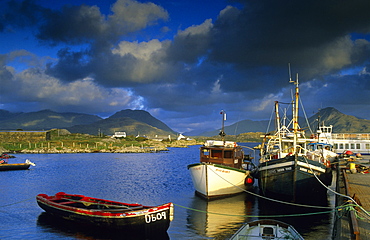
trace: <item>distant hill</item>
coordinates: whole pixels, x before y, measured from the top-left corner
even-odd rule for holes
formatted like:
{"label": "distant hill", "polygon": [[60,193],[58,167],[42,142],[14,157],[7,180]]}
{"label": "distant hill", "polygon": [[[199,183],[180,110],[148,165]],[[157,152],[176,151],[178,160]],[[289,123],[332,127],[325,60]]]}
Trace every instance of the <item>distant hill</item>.
{"label": "distant hill", "polygon": [[13,118],[20,114],[22,114],[21,112],[19,113],[14,113],[4,110],[0,109],[0,121],[1,121]]}
{"label": "distant hill", "polygon": [[100,120],[103,118],[93,115],[77,113],[59,113],[49,110],[44,110],[36,112],[22,113],[11,113],[1,109],[0,114],[0,130],[14,130],[18,129],[29,130],[47,130],[55,128],[65,128],[80,124],[89,124]]}
{"label": "distant hill", "polygon": [[96,135],[100,132],[107,135],[113,135],[115,131],[124,131],[128,135],[145,135],[149,137],[154,137],[155,135],[162,136],[174,135],[178,134],[175,132],[165,124],[159,120],[155,118],[149,113],[145,111],[141,110],[128,110],[130,109],[118,112],[106,119],[101,120],[91,124],[85,125],[79,125],[67,128],[70,132],[75,133],[79,132],[91,134]]}
{"label": "distant hill", "polygon": [[109,117],[109,119],[124,118],[130,118],[137,121],[144,123],[145,123],[151,126],[168,132],[175,133],[175,132],[164,123],[151,115],[149,112],[142,110],[135,110],[127,109],[118,112]]}
{"label": "distant hill", "polygon": [[[224,132],[228,135],[237,135],[242,133],[251,132],[265,132],[267,128],[269,120],[257,121],[247,120],[244,120],[237,122],[229,126],[225,126]],[[204,132],[198,135],[203,136],[213,136],[218,135],[221,129],[220,127],[219,129],[211,131]]]}
{"label": "distant hill", "polygon": [[[320,122],[326,125],[333,125],[333,133],[370,133],[370,120],[362,119],[349,115],[344,114],[332,107],[328,107],[321,110],[309,118],[308,117],[308,121],[312,130],[316,131],[319,117],[320,115]],[[258,121],[247,120],[243,120],[233,124],[229,126],[225,126],[225,133],[229,135],[237,135],[242,133],[253,132],[266,132],[270,120]],[[218,130],[204,132],[198,135],[201,136],[207,136],[209,137],[218,135],[221,129],[216,129]],[[300,118],[299,122],[302,129],[308,129],[307,123],[304,119]],[[272,122],[271,123],[272,126],[269,127],[269,131],[272,131],[276,123]]]}
{"label": "distant hill", "polygon": [[124,131],[128,135],[132,135],[136,136],[136,135],[152,137],[156,135],[163,136],[167,136],[175,133],[166,131],[156,128],[147,124],[127,117],[122,118],[112,118],[104,119],[94,123],[86,125],[77,125],[66,129],[68,129],[71,133],[85,133],[93,135],[98,135],[98,133],[102,133],[106,135],[113,135],[117,131]]}
{"label": "distant hill", "polygon": [[316,114],[309,118],[310,127],[314,126],[316,130],[319,117],[320,117],[320,122],[326,125],[333,125],[333,133],[370,133],[370,120],[362,119],[349,115],[344,114],[332,107],[328,107],[321,110]]}
{"label": "distant hill", "polygon": [[118,112],[106,119],[93,115],[77,113],[59,113],[49,110],[44,110],[36,112],[24,113],[14,113],[4,110],[0,110],[0,130],[14,130],[18,129],[27,130],[48,130],[56,128],[69,130],[72,133],[85,133],[95,135],[102,133],[108,135],[113,135],[115,131],[124,131],[129,135],[147,135],[152,137],[156,135],[163,136],[161,137],[170,135],[174,136],[178,133],[175,132],[164,123],[154,117],[148,112],[141,110],[131,110],[127,109]]}

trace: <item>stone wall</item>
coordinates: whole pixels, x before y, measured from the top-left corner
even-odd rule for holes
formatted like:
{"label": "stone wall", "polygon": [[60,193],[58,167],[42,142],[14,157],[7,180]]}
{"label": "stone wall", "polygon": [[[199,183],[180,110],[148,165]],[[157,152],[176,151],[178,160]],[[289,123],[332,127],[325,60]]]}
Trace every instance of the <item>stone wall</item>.
{"label": "stone wall", "polygon": [[38,142],[43,141],[50,140],[50,131],[0,131],[0,141],[3,142],[7,143],[12,142]]}

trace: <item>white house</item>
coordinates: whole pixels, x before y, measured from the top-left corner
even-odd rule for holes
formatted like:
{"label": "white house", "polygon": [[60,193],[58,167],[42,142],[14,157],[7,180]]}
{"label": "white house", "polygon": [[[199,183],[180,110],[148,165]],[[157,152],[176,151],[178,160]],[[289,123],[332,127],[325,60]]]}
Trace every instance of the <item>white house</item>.
{"label": "white house", "polygon": [[114,138],[122,138],[120,137],[126,138],[126,132],[115,132],[113,136],[111,137]]}

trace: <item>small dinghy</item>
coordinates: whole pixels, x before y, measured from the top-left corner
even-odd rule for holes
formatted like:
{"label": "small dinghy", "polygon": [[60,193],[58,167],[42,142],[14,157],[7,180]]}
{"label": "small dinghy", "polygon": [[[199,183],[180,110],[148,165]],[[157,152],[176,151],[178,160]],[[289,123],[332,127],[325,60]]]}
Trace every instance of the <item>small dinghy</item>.
{"label": "small dinghy", "polygon": [[304,239],[294,228],[294,227],[286,223],[275,220],[268,219],[264,220],[259,220],[247,223],[240,228],[229,240],[247,240],[251,239],[255,240],[260,239],[275,239],[273,240],[281,239],[304,240]]}
{"label": "small dinghy", "polygon": [[157,206],[146,206],[139,204],[132,204],[113,201],[83,196],[85,195],[67,194],[63,192],[59,192],[53,196],[49,196],[45,194],[38,194],[36,198],[38,205],[46,212],[53,215],[73,222],[105,228],[109,228],[121,230],[131,230],[147,232],[165,232],[169,227],[170,223],[173,219],[173,203],[168,203]]}
{"label": "small dinghy", "polygon": [[9,163],[8,161],[10,157],[8,154],[1,154],[0,157],[0,171],[19,170],[25,170],[29,169],[31,165],[34,166],[36,166],[37,165],[27,159],[26,160],[24,163]]}

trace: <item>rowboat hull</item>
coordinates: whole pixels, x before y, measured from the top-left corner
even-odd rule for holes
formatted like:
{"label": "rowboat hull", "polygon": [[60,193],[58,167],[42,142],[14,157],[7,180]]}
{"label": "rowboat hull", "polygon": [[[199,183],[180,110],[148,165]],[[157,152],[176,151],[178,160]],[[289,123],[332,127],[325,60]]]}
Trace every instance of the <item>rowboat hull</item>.
{"label": "rowboat hull", "polygon": [[0,164],[0,171],[19,170],[26,170],[30,168],[31,164],[25,163],[19,163],[17,164]]}
{"label": "rowboat hull", "polygon": [[[311,198],[319,197],[324,195],[326,196],[327,189],[323,185],[327,186],[331,184],[332,178],[332,173],[330,168],[319,162],[310,160],[304,157],[298,157],[296,162],[294,156],[289,156],[281,159],[271,160],[260,164],[258,168],[258,180],[260,189],[263,195],[291,201],[298,201]],[[317,178],[313,175],[316,174]],[[319,180],[323,183],[322,185]]]}
{"label": "rowboat hull", "polygon": [[[133,206],[123,203],[87,197],[80,195],[62,195],[65,193],[59,193],[54,196],[48,196],[44,194],[40,194],[36,196],[37,203],[44,211],[55,216],[69,221],[102,228],[106,228],[119,230],[140,231],[147,233],[154,232],[164,232],[168,229],[173,218],[173,204],[169,203],[158,206],[149,207],[149,206]],[[110,208],[108,206],[118,205],[120,204],[130,207],[125,209],[116,207]],[[97,203],[101,204],[97,207],[92,207]],[[71,198],[63,198],[66,196]]]}
{"label": "rowboat hull", "polygon": [[249,171],[225,166],[216,164],[204,163],[196,163],[188,166],[192,179],[195,188],[197,193],[206,198],[213,198],[236,194],[244,191],[250,189],[252,185],[245,184],[246,178],[249,177]]}

